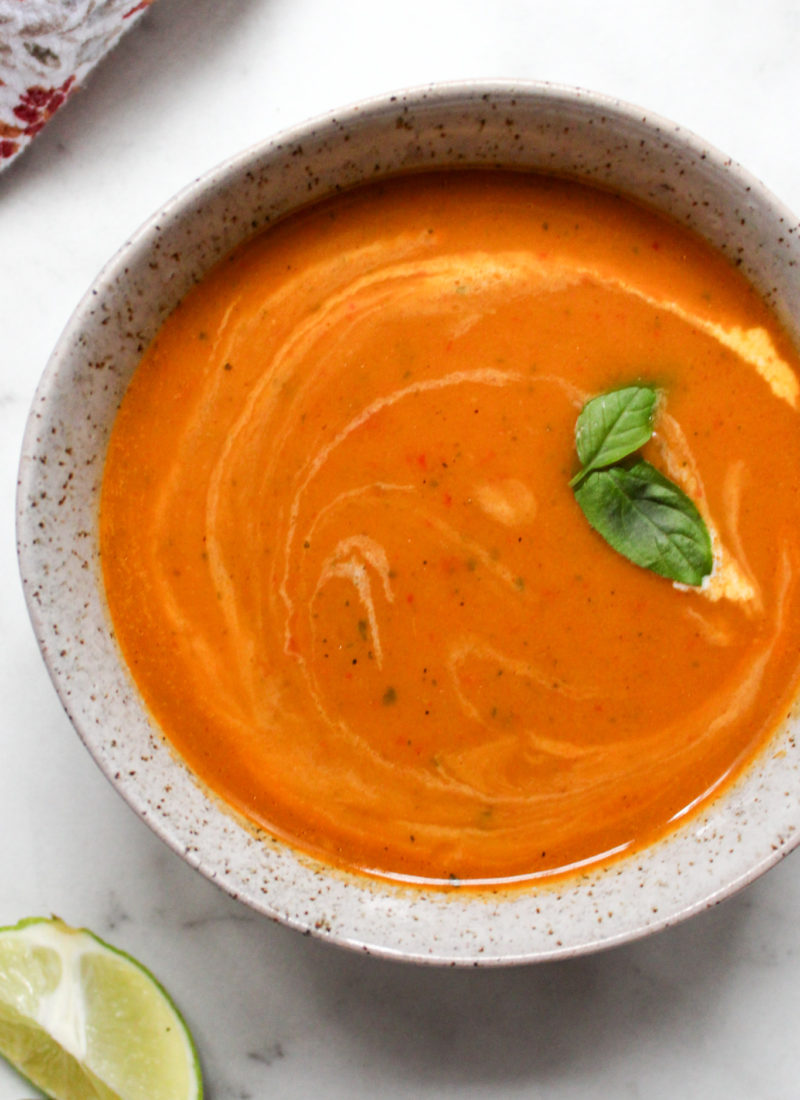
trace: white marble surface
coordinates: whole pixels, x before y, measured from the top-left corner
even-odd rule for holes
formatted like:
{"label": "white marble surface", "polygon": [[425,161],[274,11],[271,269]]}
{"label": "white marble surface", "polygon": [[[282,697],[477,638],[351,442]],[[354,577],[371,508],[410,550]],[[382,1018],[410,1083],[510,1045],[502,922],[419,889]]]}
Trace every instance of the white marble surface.
{"label": "white marble surface", "polygon": [[[0,569],[6,585],[0,607],[0,836],[0,925],[49,911],[88,926],[149,963],[176,997],[197,1037],[210,1100],[289,1098],[510,1097],[793,1100],[800,1096],[800,920],[800,855],[790,857],[748,890],[710,913],[645,941],[585,959],[531,968],[474,972],[419,969],[349,954],[288,931],[250,913],[189,869],[140,823],[105,781],[73,733],[49,683],[28,622],[16,568],[13,521],[17,457],[28,407],[48,354],[85,287],[130,231],[184,183],[245,146],[318,112],[410,84],[472,76],[546,79],[589,87],[634,102],[681,122],[747,166],[799,214],[800,8],[791,0],[604,0],[407,0],[394,6],[379,0],[160,0],[21,159],[0,177]],[[0,1100],[19,1100],[31,1091],[0,1064]]]}

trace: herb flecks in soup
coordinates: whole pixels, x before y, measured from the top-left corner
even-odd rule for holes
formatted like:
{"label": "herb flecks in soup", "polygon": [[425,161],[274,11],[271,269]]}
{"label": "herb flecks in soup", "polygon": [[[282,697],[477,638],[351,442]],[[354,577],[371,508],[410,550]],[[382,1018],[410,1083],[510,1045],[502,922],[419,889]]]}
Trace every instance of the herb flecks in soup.
{"label": "herb flecks in soup", "polygon": [[[615,197],[567,183],[519,175],[452,173],[378,183],[303,212],[270,229],[219,265],[175,310],[144,357],[118,414],[109,449],[101,507],[102,556],[109,604],[121,648],[148,705],[175,748],[212,791],[254,822],[327,861],[390,876],[461,882],[553,875],[649,843],[698,805],[750,759],[788,712],[798,683],[800,530],[798,398],[795,355],[757,296],[725,262],[678,228]],[[678,586],[616,554],[586,521],[573,492],[576,420],[587,401],[635,380],[659,393],[658,412],[640,456],[693,500],[711,536],[715,567],[702,586]]]}

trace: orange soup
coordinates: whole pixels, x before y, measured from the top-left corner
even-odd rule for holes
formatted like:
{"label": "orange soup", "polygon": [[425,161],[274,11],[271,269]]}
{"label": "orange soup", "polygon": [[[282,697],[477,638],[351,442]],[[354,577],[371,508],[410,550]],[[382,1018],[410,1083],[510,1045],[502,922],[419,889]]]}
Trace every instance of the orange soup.
{"label": "orange soup", "polygon": [[[615,196],[566,181],[489,171],[421,175],[372,184],[292,215],[235,252],[186,297],[149,347],[124,399],[110,440],[101,504],[101,551],[107,597],[119,645],[148,706],[169,742],[208,788],[249,821],[328,863],[410,881],[477,883],[554,876],[649,844],[710,798],[762,747],[793,705],[800,664],[800,413],[796,354],[758,296],[726,261],[674,224]],[[627,561],[590,527],[569,484],[576,472],[575,423],[587,399],[637,381],[659,391],[654,431],[642,454],[694,500],[711,533],[715,568],[703,585],[685,587]]]}

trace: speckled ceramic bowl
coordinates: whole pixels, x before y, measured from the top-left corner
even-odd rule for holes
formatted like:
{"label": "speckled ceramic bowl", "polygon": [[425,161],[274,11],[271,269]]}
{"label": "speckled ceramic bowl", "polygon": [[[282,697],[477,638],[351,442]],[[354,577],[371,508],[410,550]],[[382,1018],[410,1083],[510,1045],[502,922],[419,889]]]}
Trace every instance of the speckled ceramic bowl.
{"label": "speckled ceramic bowl", "polygon": [[47,367],[31,413],[21,461],[18,524],[21,569],[31,615],[43,654],[62,701],[84,742],[114,786],[163,839],[209,878],[259,912],[328,940],[390,957],[449,964],[499,964],[563,957],[623,942],[678,921],[723,899],[773,864],[797,842],[800,819],[800,754],[791,722],[731,790],[665,841],[636,856],[549,886],[477,895],[384,885],[321,867],[271,838],[259,838],[203,793],[154,728],[120,659],[107,617],[98,562],[97,506],[107,440],[116,409],[143,350],[179,299],[217,260],[246,237],[297,206],[368,178],[406,170],[454,165],[509,166],[566,174],[621,190],[697,230],[737,262],[772,304],[791,333],[800,337],[800,243],[794,218],[742,169],[677,126],[626,105],[585,92],[540,84],[492,84],[436,86],[371,101],[315,121],[239,156],[190,186],[149,221],[105,268],[76,310]]}

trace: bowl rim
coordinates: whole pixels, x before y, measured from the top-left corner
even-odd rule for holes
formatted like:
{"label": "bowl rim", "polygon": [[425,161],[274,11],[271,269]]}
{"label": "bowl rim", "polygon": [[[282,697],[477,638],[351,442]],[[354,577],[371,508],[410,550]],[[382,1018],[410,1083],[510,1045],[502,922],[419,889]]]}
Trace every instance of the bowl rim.
{"label": "bowl rim", "polygon": [[[231,156],[180,189],[133,232],[103,267],[77,304],[51,355],[37,387],[23,437],[17,492],[17,546],[27,608],[48,672],[70,720],[104,774],[140,817],[175,851],[231,895],[284,924],[348,948],[407,961],[445,965],[509,965],[569,957],[636,940],[712,906],[756,879],[800,842],[799,815],[793,797],[783,806],[772,837],[722,881],[707,869],[690,897],[670,901],[669,890],[658,888],[659,903],[651,915],[603,925],[593,933],[586,921],[571,939],[550,927],[551,941],[526,950],[532,903],[545,906],[552,926],[569,899],[580,896],[585,906],[594,893],[624,905],[614,884],[619,863],[577,874],[577,879],[555,880],[509,899],[490,891],[459,905],[466,912],[456,940],[443,935],[439,927],[445,909],[452,916],[453,904],[441,893],[363,880],[294,852],[306,892],[301,907],[285,906],[257,893],[263,886],[237,874],[226,859],[209,859],[201,838],[184,825],[175,833],[173,817],[162,815],[135,783],[120,779],[117,765],[99,751],[97,709],[90,717],[76,701],[76,680],[56,655],[63,638],[52,622],[52,607],[57,606],[56,557],[65,553],[62,541],[43,551],[32,507],[42,473],[42,424],[64,400],[65,381],[102,298],[148,254],[165,226],[176,226],[215,195],[234,188],[256,166],[286,158],[288,149],[304,148],[335,134],[360,132],[384,125],[404,105],[418,111],[467,110],[481,103],[533,102],[553,108],[581,105],[619,127],[641,127],[700,164],[714,180],[727,176],[753,204],[761,204],[793,234],[797,220],[753,175],[690,131],[659,115],[610,96],[569,85],[542,81],[462,80],[433,83],[373,96],[291,126]],[[493,948],[469,926],[471,919],[496,918],[500,907],[509,927],[502,946]],[[239,836],[242,828],[203,793],[205,813],[224,813],[226,820],[213,826],[219,844]],[[399,912],[405,921],[410,910],[421,931],[411,942],[395,932]],[[691,833],[715,829],[710,810],[691,820]],[[647,853],[633,858],[642,863],[640,880],[658,871]],[[245,861],[254,859],[252,844],[269,847],[251,835]],[[729,812],[746,829],[741,804]],[[332,914],[337,906],[348,914],[344,919]],[[720,801],[730,801],[732,793],[726,789]]]}

